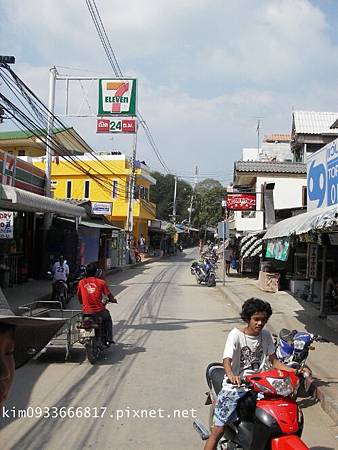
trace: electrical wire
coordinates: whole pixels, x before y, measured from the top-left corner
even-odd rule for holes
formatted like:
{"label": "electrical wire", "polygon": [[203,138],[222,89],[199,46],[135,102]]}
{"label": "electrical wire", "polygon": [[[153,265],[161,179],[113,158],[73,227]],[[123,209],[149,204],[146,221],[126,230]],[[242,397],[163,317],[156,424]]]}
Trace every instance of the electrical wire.
{"label": "electrical wire", "polygon": [[[103,23],[98,9],[96,5],[95,0],[86,0],[87,6],[100,40],[110,64],[114,72],[117,77],[123,78],[123,74],[113,49],[112,48]],[[137,110],[137,117],[145,133],[147,139],[155,153],[160,163],[166,172],[170,173],[169,169],[160,153],[160,152],[155,142],[148,126],[145,120],[141,114],[139,110]]]}

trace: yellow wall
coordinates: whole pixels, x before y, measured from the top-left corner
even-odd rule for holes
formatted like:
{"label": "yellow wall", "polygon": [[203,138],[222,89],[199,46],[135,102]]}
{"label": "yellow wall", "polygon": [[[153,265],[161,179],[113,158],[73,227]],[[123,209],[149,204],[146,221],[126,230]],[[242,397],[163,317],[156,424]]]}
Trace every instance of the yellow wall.
{"label": "yellow wall", "polygon": [[[112,215],[107,218],[114,223],[124,223],[124,227],[126,226],[128,205],[127,192],[127,182],[130,171],[125,160],[102,160],[101,162],[89,160],[79,162],[82,168],[88,171],[98,179],[94,179],[85,174],[71,163],[62,159],[58,164],[52,163],[52,175],[54,198],[62,200],[67,199],[67,181],[70,181],[72,189],[70,198],[77,200],[87,200],[101,202],[113,202]],[[147,225],[147,221],[156,217],[156,210],[154,204],[143,199],[134,201],[134,232],[135,236],[139,237],[140,233],[147,234]],[[136,174],[136,184],[148,189],[150,188],[151,183],[142,177],[142,169],[137,169]],[[89,180],[89,196],[85,199],[85,181]],[[117,198],[113,198],[113,181],[117,181]],[[35,162],[34,165],[44,170],[45,166],[45,162]]]}

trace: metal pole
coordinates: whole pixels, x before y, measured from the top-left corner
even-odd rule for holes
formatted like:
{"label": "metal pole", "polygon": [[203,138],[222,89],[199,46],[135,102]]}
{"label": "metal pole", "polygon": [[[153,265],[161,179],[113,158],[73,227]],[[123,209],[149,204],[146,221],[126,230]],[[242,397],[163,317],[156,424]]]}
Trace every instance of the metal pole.
{"label": "metal pole", "polygon": [[53,154],[52,143],[54,117],[55,99],[55,90],[57,70],[55,67],[50,69],[49,88],[48,116],[47,129],[47,135],[46,158],[46,197],[51,197],[51,180],[52,158]]}
{"label": "metal pole", "polygon": [[322,265],[321,284],[321,291],[320,308],[319,317],[323,318],[323,317],[327,316],[324,314],[324,310],[325,290],[325,280],[326,270],[327,250],[327,245],[323,245],[322,258]]}
{"label": "metal pole", "polygon": [[133,215],[134,197],[135,175],[136,148],[137,146],[137,128],[135,135],[134,133],[133,148],[131,162],[129,182],[128,193],[128,205],[127,228],[127,244],[129,251],[131,248],[131,238],[133,230]]}
{"label": "metal pole", "polygon": [[174,177],[175,182],[174,187],[174,193],[173,210],[173,215],[174,225],[176,225],[176,203],[177,187],[177,176]]}
{"label": "metal pole", "polygon": [[223,286],[225,286],[225,236],[226,226],[226,222],[224,219],[223,224],[223,265],[222,263],[223,271]]}

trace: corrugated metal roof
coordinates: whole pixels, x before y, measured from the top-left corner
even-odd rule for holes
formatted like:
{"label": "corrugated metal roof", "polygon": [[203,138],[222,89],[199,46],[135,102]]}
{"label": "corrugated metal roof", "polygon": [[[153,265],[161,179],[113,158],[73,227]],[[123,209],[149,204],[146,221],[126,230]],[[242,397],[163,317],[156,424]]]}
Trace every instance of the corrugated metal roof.
{"label": "corrugated metal roof", "polygon": [[338,119],[338,112],[326,112],[304,111],[294,111],[293,114],[295,128],[295,132],[299,134],[329,134],[338,135],[338,131],[330,128],[334,122]]}
{"label": "corrugated metal roof", "polygon": [[302,174],[306,174],[306,170],[307,166],[303,163],[284,162],[280,162],[248,161],[236,161],[235,164],[235,170],[236,172],[275,173],[285,173]]}

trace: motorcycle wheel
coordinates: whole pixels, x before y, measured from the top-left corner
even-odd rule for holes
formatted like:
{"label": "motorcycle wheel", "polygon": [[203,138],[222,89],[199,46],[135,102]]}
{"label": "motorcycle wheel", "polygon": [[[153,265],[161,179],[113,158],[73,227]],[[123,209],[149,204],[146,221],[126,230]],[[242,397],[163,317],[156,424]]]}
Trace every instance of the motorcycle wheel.
{"label": "motorcycle wheel", "polygon": [[92,339],[85,345],[88,361],[92,364],[93,364],[97,361],[100,354],[100,350],[97,344],[96,339]]}
{"label": "motorcycle wheel", "polygon": [[207,284],[208,287],[214,287],[216,284],[215,275],[213,274],[211,274],[208,279]]}

